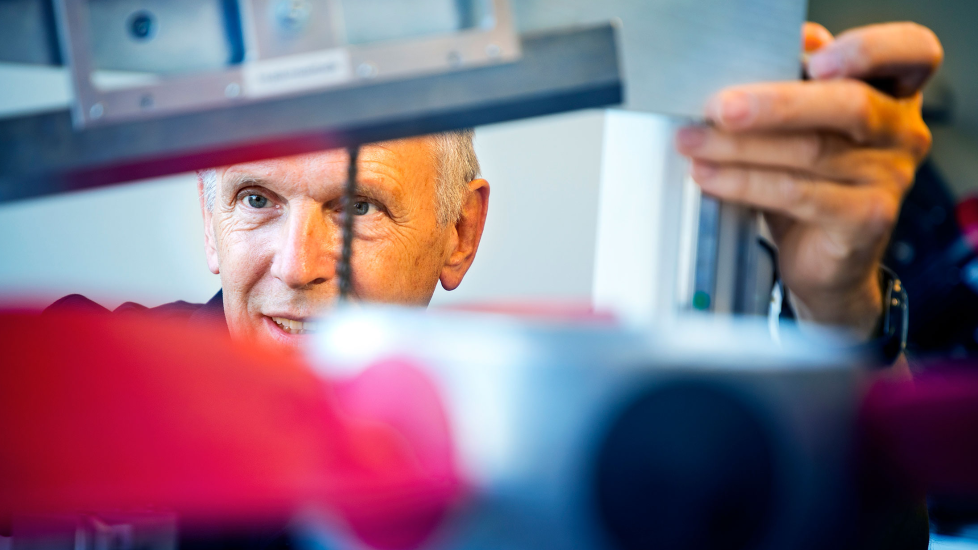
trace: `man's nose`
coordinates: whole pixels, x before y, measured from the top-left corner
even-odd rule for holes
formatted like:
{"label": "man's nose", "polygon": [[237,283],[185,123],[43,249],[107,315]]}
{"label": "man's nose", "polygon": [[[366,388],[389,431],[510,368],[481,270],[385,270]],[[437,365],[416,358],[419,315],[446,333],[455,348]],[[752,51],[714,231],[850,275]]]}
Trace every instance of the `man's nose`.
{"label": "man's nose", "polygon": [[277,249],[271,270],[272,275],[290,287],[297,289],[322,284],[332,280],[336,273],[336,252],[339,241],[339,233],[320,207],[309,206],[300,208],[293,208],[289,213],[284,234],[280,236],[281,242]]}

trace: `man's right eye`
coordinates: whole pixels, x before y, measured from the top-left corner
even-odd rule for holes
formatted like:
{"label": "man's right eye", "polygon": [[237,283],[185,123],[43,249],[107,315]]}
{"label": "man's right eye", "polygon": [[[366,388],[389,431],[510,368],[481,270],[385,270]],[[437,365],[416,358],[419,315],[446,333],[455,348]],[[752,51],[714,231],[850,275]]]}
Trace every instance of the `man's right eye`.
{"label": "man's right eye", "polygon": [[259,209],[264,208],[268,205],[268,199],[264,196],[253,194],[254,195],[249,195],[246,199],[249,206]]}

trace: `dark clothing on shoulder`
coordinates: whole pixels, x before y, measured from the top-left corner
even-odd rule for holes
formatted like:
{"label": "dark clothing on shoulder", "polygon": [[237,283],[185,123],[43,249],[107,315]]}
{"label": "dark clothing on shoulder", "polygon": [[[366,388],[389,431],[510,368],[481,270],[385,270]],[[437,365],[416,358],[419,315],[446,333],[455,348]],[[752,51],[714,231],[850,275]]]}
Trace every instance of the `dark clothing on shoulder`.
{"label": "dark clothing on shoulder", "polygon": [[84,296],[76,294],[66,296],[58,300],[45,309],[44,313],[52,312],[77,311],[117,315],[146,314],[162,319],[184,321],[191,325],[202,322],[213,323],[219,322],[226,327],[223,303],[223,291],[219,290],[206,304],[196,304],[183,301],[178,301],[151,308],[132,302],[127,302],[112,311]]}

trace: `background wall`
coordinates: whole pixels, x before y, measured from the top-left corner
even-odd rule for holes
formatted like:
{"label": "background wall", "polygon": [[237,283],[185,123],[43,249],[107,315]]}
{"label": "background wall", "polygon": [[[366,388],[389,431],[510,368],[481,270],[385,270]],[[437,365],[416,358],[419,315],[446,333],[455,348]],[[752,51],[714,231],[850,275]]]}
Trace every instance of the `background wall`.
{"label": "background wall", "polygon": [[978,36],[975,32],[975,24],[978,20],[978,3],[973,0],[810,0],[809,19],[821,23],[835,34],[849,28],[882,21],[914,21],[931,28],[944,44],[945,60],[943,66],[924,94],[926,103],[943,111],[948,120],[930,123],[935,138],[932,157],[955,192],[959,195],[975,192],[978,169],[978,103],[973,98],[978,97]]}

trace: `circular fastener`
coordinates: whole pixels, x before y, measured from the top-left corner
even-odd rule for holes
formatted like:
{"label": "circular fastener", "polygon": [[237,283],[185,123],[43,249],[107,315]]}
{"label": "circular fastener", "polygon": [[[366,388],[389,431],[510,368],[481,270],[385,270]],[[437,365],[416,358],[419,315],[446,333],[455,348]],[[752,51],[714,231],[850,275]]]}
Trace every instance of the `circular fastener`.
{"label": "circular fastener", "polygon": [[462,64],[462,58],[461,54],[457,51],[451,51],[448,55],[447,60],[450,66],[456,67]]}
{"label": "circular fastener", "polygon": [[127,24],[128,30],[131,37],[136,40],[143,41],[150,40],[155,36],[157,28],[156,18],[151,12],[144,10],[136,12],[129,17]]}
{"label": "circular fastener", "polygon": [[104,107],[102,103],[96,103],[92,105],[89,111],[90,118],[95,119],[101,118],[104,113]]}
{"label": "circular fastener", "polygon": [[280,27],[284,30],[292,32],[300,30],[310,21],[311,7],[309,0],[281,0],[276,4],[274,9],[275,17]]}
{"label": "circular fastener", "polygon": [[235,98],[239,96],[241,92],[241,88],[239,84],[235,82],[232,82],[227,85],[225,89],[225,96],[228,98]]}
{"label": "circular fastener", "polygon": [[485,49],[486,54],[491,58],[498,58],[501,54],[501,49],[498,45],[494,44],[488,44]]}
{"label": "circular fastener", "polygon": [[371,78],[377,75],[377,70],[375,66],[370,63],[365,62],[357,66],[356,72],[357,75],[362,78]]}
{"label": "circular fastener", "polygon": [[140,99],[140,107],[144,109],[149,109],[153,107],[154,101],[153,97],[149,94],[144,94]]}

